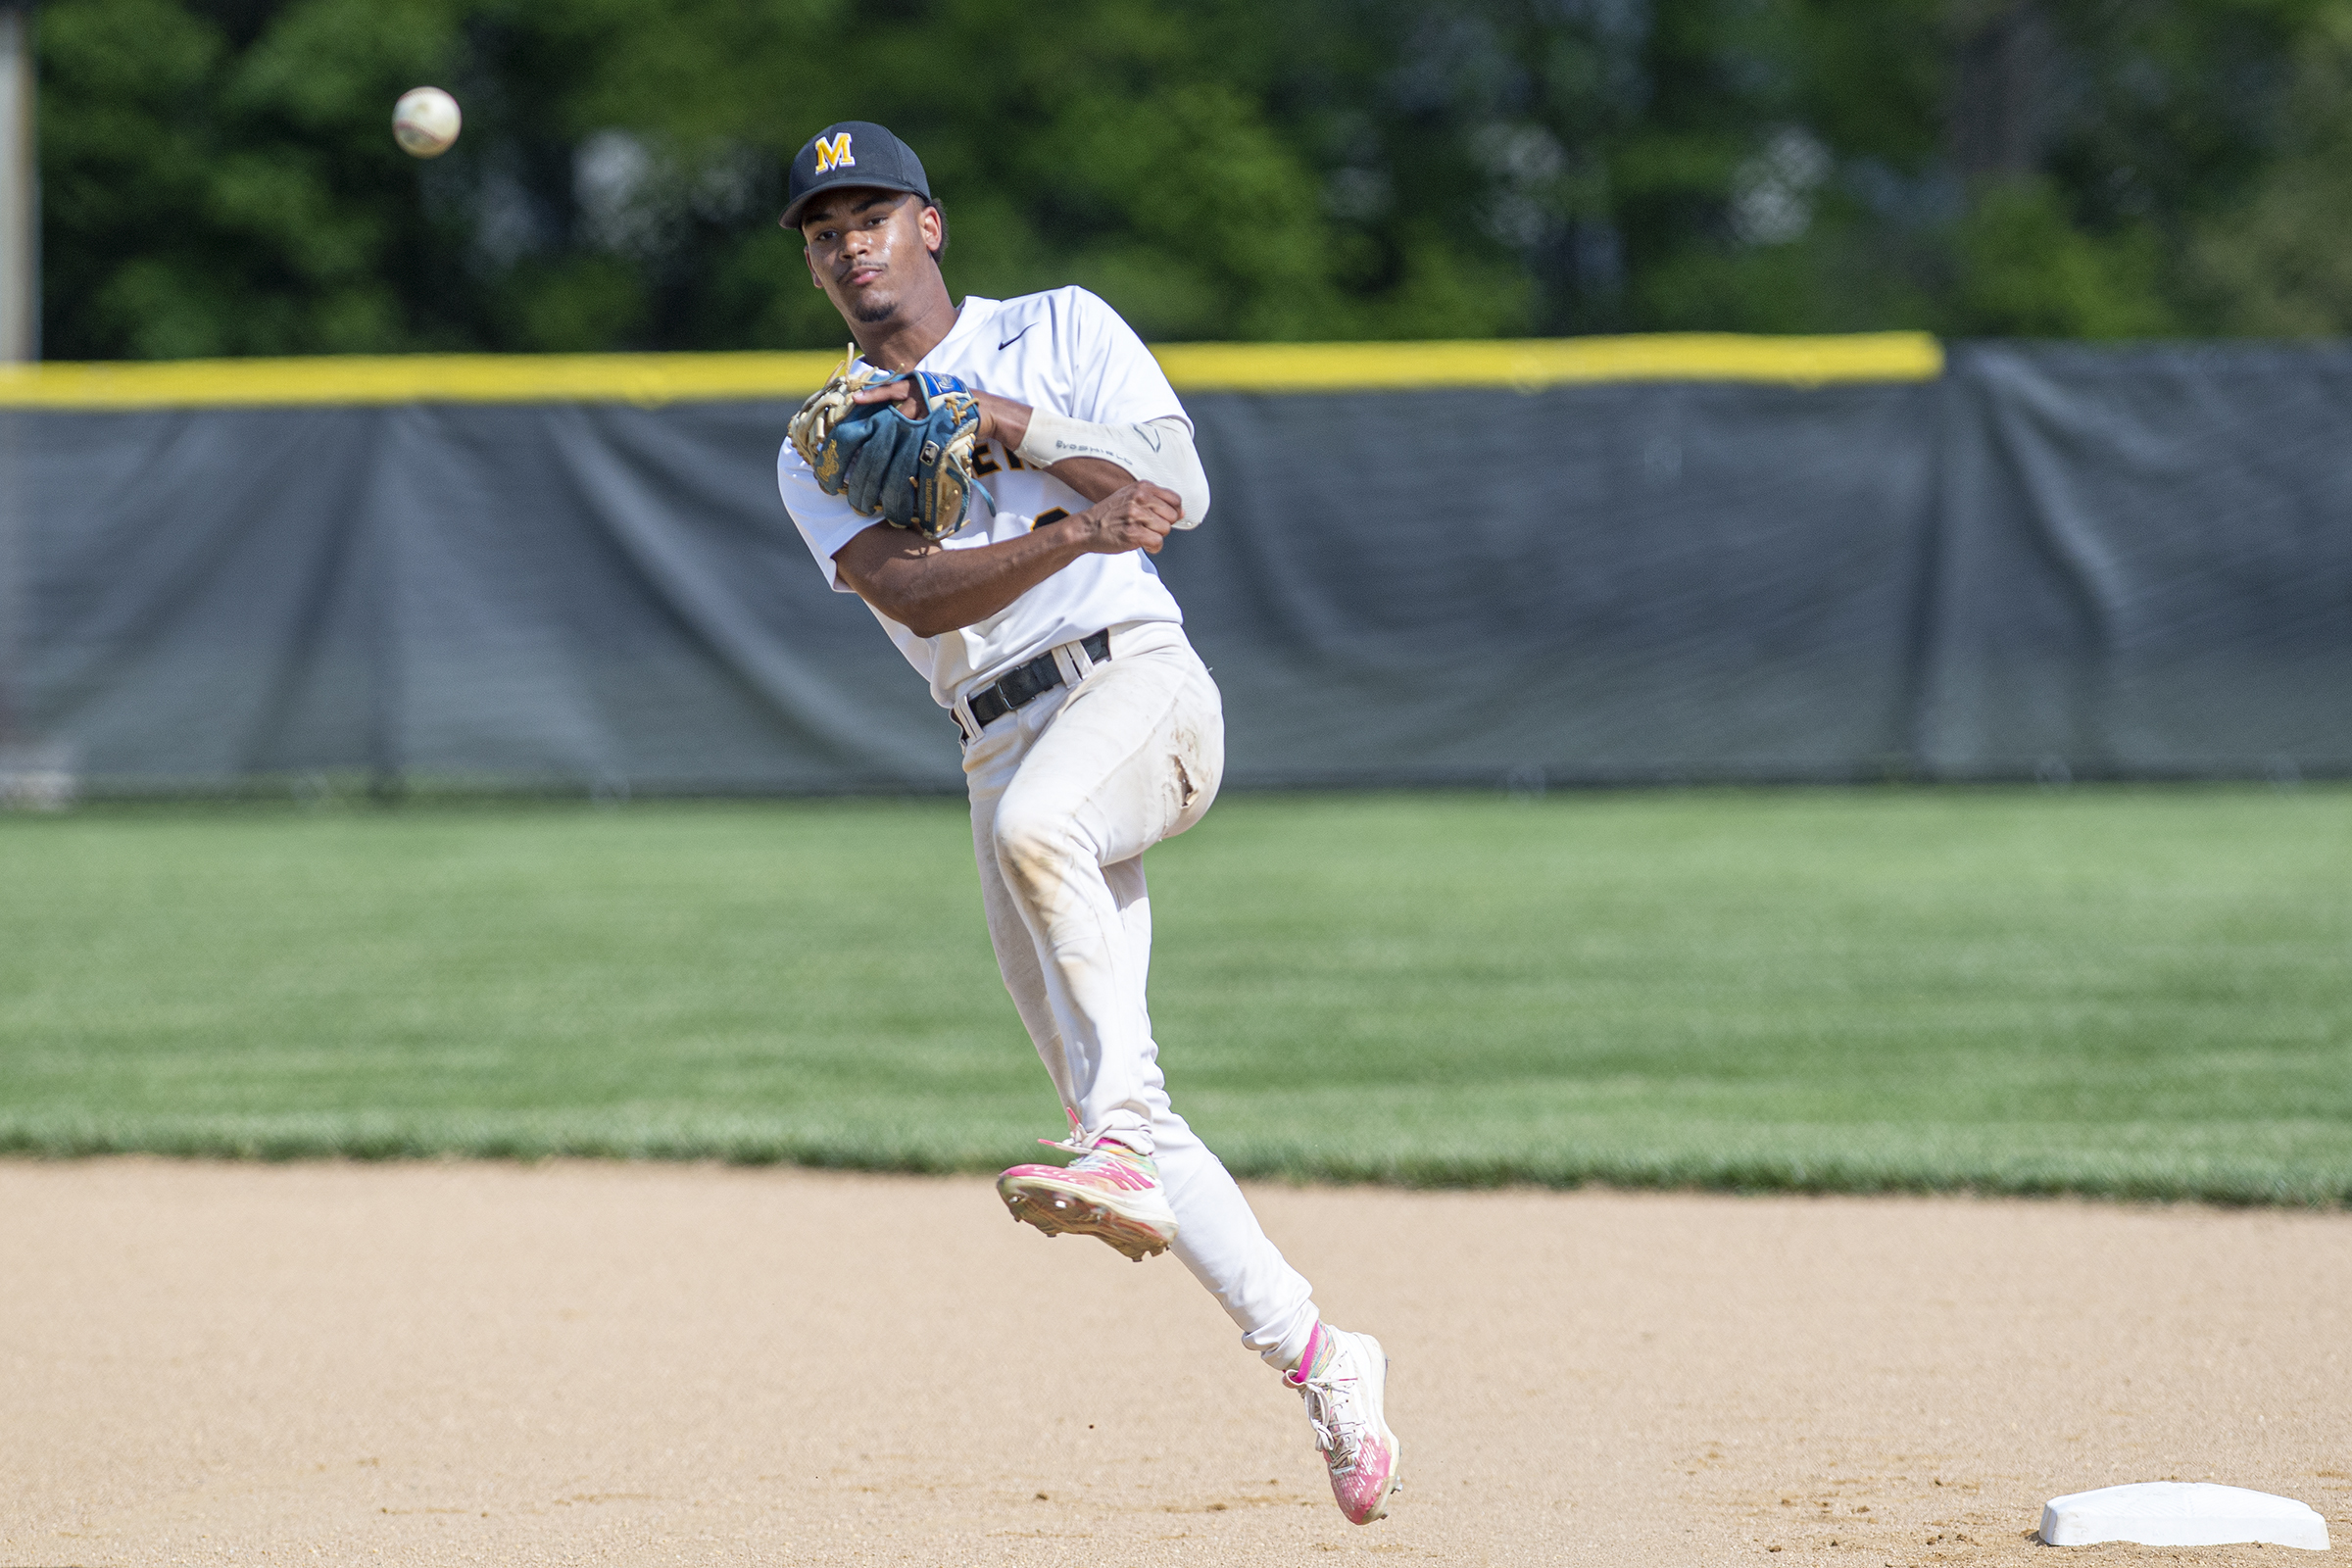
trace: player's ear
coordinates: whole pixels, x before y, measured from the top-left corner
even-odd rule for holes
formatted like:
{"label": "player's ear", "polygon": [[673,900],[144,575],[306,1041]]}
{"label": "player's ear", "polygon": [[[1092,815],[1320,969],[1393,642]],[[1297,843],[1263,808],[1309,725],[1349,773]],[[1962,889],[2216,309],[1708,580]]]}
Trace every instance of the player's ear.
{"label": "player's ear", "polygon": [[805,244],[803,255],[813,286],[822,292],[823,283],[815,266],[812,250]]}
{"label": "player's ear", "polygon": [[944,256],[949,242],[948,223],[942,209],[934,203],[925,203],[918,215],[918,223],[926,250],[936,263]]}

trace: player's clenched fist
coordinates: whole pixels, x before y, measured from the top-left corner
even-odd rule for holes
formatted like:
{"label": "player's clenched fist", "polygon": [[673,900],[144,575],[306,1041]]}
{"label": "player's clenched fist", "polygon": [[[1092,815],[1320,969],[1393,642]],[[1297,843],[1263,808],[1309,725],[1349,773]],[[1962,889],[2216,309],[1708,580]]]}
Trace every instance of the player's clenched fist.
{"label": "player's clenched fist", "polygon": [[1141,480],[1117,490],[1069,521],[1071,526],[1086,529],[1086,549],[1095,553],[1119,554],[1138,549],[1156,555],[1170,532],[1182,519],[1182,501],[1174,491]]}

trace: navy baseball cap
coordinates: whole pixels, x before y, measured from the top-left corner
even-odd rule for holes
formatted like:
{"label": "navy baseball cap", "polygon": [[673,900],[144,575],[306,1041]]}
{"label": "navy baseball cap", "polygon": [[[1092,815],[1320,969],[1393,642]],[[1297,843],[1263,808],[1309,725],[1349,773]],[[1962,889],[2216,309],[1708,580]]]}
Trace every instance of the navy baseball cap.
{"label": "navy baseball cap", "polygon": [[789,200],[780,220],[782,226],[797,228],[801,212],[808,200],[827,189],[850,186],[907,192],[933,201],[923,168],[911,149],[883,125],[861,122],[842,122],[825,127],[803,146],[791,164],[788,188]]}

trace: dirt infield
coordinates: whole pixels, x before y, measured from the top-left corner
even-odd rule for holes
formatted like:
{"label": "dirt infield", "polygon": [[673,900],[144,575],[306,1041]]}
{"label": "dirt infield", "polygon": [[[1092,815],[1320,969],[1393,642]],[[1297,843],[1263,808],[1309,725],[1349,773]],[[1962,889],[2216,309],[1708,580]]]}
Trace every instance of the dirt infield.
{"label": "dirt infield", "polygon": [[1394,1518],[1359,1530],[1337,1517],[1298,1408],[1172,1259],[1132,1266],[1102,1247],[1009,1225],[983,1181],[583,1164],[254,1165],[0,1161],[0,1564],[342,1563],[1317,1563],[1351,1555],[1485,1564],[1836,1563],[2307,1560],[2286,1548],[2040,1548],[2029,1539],[2045,1496],[2132,1479],[2213,1479],[2299,1496],[2352,1533],[2352,1216],[1956,1200],[1743,1199],[1676,1195],[1252,1190],[1253,1199],[1337,1323],[1377,1331],[1394,1357],[1390,1415],[1404,1445],[1407,1488]]}

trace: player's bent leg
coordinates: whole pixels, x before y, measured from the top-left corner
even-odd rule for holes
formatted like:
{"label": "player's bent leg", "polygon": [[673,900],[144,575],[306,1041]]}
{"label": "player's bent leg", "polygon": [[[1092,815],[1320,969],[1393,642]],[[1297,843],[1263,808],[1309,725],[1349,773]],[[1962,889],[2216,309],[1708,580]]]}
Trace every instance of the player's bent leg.
{"label": "player's bent leg", "polygon": [[1144,1154],[1152,1152],[1151,1093],[1157,1076],[1145,993],[1149,957],[1127,939],[1128,896],[1108,868],[1125,867],[1153,843],[1194,823],[1205,810],[1222,769],[1222,720],[1212,681],[1178,633],[1172,645],[1118,652],[1061,704],[1030,746],[997,804],[992,828],[998,871],[1031,937],[1067,1065],[1066,1076],[1088,1139],[1114,1134]]}
{"label": "player's bent leg", "polygon": [[[1179,764],[1178,727],[1210,731],[1213,757],[1222,753],[1212,685],[1180,635],[1169,628],[1157,637],[1114,639],[1114,659],[1055,708],[1042,708],[966,752],[984,897],[1004,979],[1072,1116],[1072,1165],[1024,1164],[1004,1172],[998,1188],[1011,1214],[1050,1234],[1092,1234],[1136,1260],[1166,1250],[1179,1229],[1152,1160],[1151,1106],[1165,1102],[1146,1007],[1151,917],[1138,848],[1166,834],[1171,823],[1154,806],[1201,806],[1163,781]],[[1091,1099],[1093,1123],[1080,1120]]]}
{"label": "player's bent leg", "polygon": [[[993,853],[994,796],[974,792],[973,816],[984,906],[1004,981],[1072,1121],[1072,1140],[1059,1146],[1082,1153],[1069,1167],[1031,1163],[1013,1167],[1000,1177],[999,1194],[1016,1220],[1026,1220],[1048,1234],[1094,1234],[1137,1260],[1164,1250],[1177,1234],[1177,1219],[1157,1187],[1157,1166],[1131,1134],[1120,1134],[1099,1154],[1080,1142],[1071,1063],[1053,1013],[1042,967]],[[1139,968],[1148,968],[1150,912],[1139,860],[1108,868],[1105,879],[1119,905],[1127,951]],[[1147,1094],[1165,1100],[1154,1060],[1147,1076]]]}

